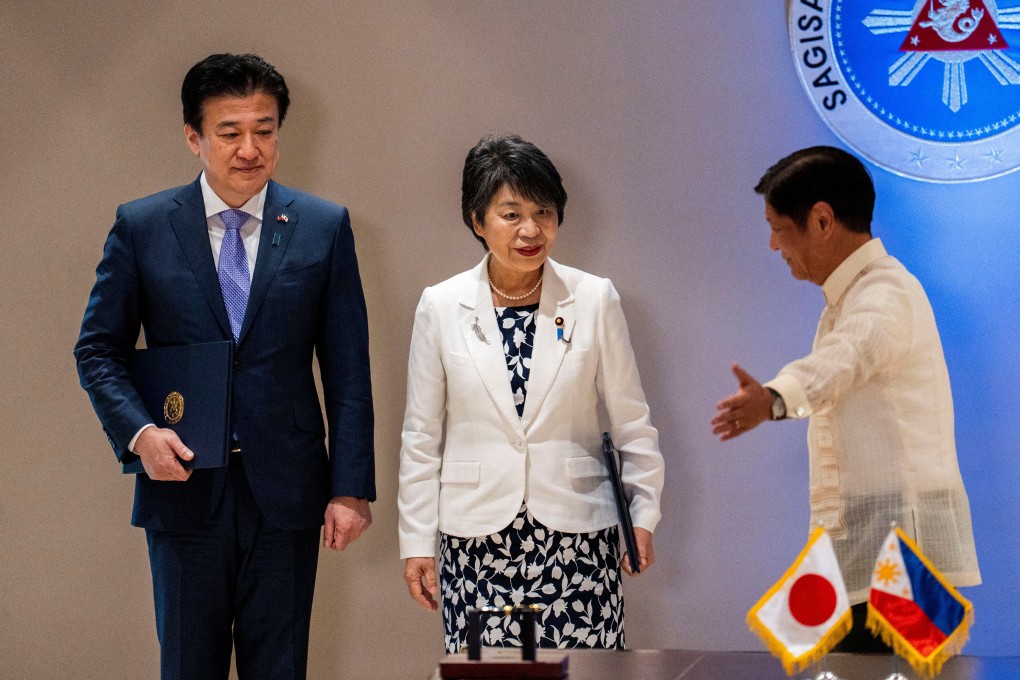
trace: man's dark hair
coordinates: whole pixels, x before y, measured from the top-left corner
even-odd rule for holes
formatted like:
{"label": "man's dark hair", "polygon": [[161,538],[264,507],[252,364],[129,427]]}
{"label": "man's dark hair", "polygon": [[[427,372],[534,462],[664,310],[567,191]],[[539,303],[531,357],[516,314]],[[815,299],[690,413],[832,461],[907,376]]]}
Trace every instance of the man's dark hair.
{"label": "man's dark hair", "polygon": [[548,157],[533,144],[514,134],[484,136],[469,152],[464,165],[462,183],[462,218],[474,236],[485,245],[484,239],[474,233],[472,216],[480,223],[484,223],[484,215],[495,194],[505,185],[521,196],[539,205],[556,207],[558,223],[562,224],[567,197],[560,175]]}
{"label": "man's dark hair", "polygon": [[278,125],[282,125],[290,102],[288,89],[284,79],[273,66],[254,54],[215,54],[207,57],[193,66],[185,76],[181,91],[184,122],[202,135],[203,105],[209,99],[224,96],[244,98],[260,92],[275,97],[278,107]]}
{"label": "man's dark hair", "polygon": [[754,188],[779,215],[790,217],[801,229],[806,228],[807,215],[816,203],[824,201],[831,206],[836,219],[850,231],[870,234],[875,198],[875,191],[871,176],[861,161],[854,156],[840,149],[827,146],[816,146],[795,152],[776,163],[765,173]]}

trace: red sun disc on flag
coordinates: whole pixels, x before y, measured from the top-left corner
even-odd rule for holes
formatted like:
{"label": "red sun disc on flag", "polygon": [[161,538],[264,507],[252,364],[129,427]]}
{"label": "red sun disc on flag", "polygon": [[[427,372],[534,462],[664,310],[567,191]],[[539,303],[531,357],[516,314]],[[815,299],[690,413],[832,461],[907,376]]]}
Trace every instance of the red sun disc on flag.
{"label": "red sun disc on flag", "polygon": [[805,574],[796,580],[789,591],[788,602],[790,613],[797,622],[805,626],[817,626],[828,620],[835,611],[837,603],[837,592],[829,580],[819,574]]}

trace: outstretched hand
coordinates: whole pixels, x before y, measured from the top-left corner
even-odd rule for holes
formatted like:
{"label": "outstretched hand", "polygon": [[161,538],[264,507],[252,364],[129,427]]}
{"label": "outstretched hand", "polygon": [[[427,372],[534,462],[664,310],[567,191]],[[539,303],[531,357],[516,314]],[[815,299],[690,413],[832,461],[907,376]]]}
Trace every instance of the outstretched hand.
{"label": "outstretched hand", "polygon": [[738,382],[738,391],[719,402],[716,407],[717,411],[711,422],[713,434],[718,435],[721,441],[726,441],[754,429],[762,422],[771,418],[772,393],[734,362],[732,370]]}

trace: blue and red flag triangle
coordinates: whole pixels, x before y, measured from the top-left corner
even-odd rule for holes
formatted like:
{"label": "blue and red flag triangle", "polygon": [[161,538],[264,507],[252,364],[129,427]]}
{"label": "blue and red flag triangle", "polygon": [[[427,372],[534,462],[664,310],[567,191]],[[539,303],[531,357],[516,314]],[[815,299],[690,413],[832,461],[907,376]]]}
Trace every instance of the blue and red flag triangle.
{"label": "blue and red flag triangle", "polygon": [[910,663],[917,671],[930,677],[938,673],[946,660],[961,650],[968,638],[973,618],[973,606],[933,566],[914,543],[898,527],[892,531],[884,542],[873,572],[868,609],[867,627]]}

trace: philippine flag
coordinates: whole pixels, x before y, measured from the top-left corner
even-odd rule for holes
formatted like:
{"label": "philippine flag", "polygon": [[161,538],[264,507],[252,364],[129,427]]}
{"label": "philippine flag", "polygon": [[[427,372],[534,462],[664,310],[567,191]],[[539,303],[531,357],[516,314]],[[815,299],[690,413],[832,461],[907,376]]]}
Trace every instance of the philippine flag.
{"label": "philippine flag", "polygon": [[852,622],[847,593],[830,538],[821,526],[812,533],[804,549],[783,576],[758,602],[747,614],[748,626],[762,638],[770,652],[779,657],[788,675],[801,671],[827,654],[850,630]]}
{"label": "philippine flag", "polygon": [[929,562],[914,543],[897,527],[888,536],[877,559],[871,584],[867,624],[869,629],[909,662],[918,672],[931,677],[938,673],[947,659],[960,651],[966,642],[973,619],[973,607]]}

